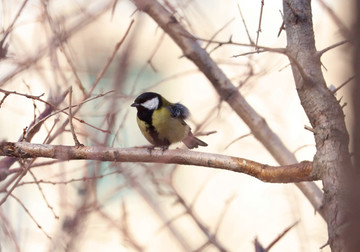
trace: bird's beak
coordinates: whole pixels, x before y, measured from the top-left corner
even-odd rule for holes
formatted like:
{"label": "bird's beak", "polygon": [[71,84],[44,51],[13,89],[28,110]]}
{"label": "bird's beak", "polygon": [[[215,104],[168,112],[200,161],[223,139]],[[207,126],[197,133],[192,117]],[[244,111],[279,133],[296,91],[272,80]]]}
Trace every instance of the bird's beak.
{"label": "bird's beak", "polygon": [[131,107],[138,107],[139,105],[139,104],[134,102],[134,103],[131,104]]}

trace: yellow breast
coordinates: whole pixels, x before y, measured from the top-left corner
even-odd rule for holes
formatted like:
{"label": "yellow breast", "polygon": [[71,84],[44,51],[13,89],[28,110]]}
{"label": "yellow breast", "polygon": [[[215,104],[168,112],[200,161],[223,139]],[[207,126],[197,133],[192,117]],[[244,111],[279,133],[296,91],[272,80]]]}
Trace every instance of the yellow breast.
{"label": "yellow breast", "polygon": [[[190,128],[182,119],[171,117],[170,111],[165,107],[163,107],[154,111],[152,118],[152,124],[157,133],[157,138],[161,141],[167,140],[170,144],[178,142],[184,139],[189,133]],[[149,142],[155,145],[159,145],[151,134],[150,135],[149,129],[150,125],[147,125],[145,122],[138,119],[138,123],[139,127],[143,134]]]}

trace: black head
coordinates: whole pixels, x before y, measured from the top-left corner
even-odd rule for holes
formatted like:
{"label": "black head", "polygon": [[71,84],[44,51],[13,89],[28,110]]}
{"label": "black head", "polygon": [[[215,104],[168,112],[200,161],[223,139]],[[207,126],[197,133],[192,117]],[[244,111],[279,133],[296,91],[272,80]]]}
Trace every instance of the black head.
{"label": "black head", "polygon": [[152,92],[145,92],[137,97],[134,102],[134,103],[130,105],[133,107],[135,107],[139,110],[137,111],[144,110],[153,111],[161,107],[162,105],[162,98],[159,94]]}

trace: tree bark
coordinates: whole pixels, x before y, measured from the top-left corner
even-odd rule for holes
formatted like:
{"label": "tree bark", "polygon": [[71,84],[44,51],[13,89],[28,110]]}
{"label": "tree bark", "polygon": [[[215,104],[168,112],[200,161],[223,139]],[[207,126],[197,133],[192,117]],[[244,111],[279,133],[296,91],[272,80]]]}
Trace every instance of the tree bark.
{"label": "tree bark", "polygon": [[347,190],[345,181],[351,166],[348,147],[349,141],[349,137],[346,129],[343,112],[341,106],[332,93],[327,87],[321,69],[320,53],[316,50],[312,20],[311,1],[307,0],[284,0],[283,3],[285,27],[287,36],[287,52],[289,56],[294,77],[296,88],[303,107],[313,128],[317,151],[314,157],[314,169],[322,178],[324,194],[323,208],[327,217],[326,220],[328,225],[329,241],[332,251],[346,251],[346,230],[350,220],[348,218],[348,211],[345,206],[345,197]]}
{"label": "tree bark", "polygon": [[360,46],[360,0],[355,0],[354,3],[356,8],[354,8],[355,23],[352,30],[354,33],[354,44],[353,61],[355,77],[355,84],[352,91],[353,97],[353,101],[354,121],[352,133],[352,145],[354,161],[354,170],[347,182],[349,185],[349,193],[351,196],[349,197],[347,206],[351,209],[351,220],[350,225],[347,231],[347,247],[348,251],[358,251],[360,247],[359,231],[360,229],[360,163],[360,90]]}

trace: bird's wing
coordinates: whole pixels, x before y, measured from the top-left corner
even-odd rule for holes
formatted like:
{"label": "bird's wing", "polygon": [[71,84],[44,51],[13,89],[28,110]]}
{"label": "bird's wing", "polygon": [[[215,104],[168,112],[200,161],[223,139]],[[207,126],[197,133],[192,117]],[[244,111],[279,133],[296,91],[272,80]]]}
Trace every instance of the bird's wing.
{"label": "bird's wing", "polygon": [[170,112],[172,117],[183,119],[186,119],[189,115],[190,114],[188,109],[183,105],[179,103],[176,103],[172,105],[168,107],[168,108]]}

